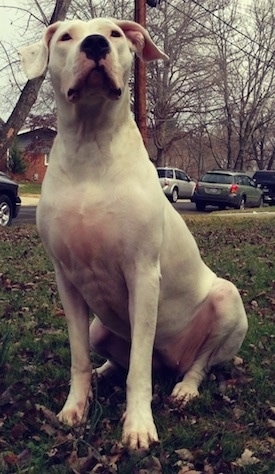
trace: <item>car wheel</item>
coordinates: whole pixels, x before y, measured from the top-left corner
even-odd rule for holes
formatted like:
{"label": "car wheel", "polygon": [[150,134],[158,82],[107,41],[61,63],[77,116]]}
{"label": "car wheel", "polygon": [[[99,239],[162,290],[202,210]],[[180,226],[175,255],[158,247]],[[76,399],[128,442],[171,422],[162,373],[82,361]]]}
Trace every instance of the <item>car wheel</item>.
{"label": "car wheel", "polygon": [[244,196],[242,196],[240,200],[238,206],[237,204],[236,209],[243,210],[245,209],[245,205],[246,201]]}
{"label": "car wheel", "polygon": [[196,207],[197,211],[204,211],[206,206],[204,203],[196,203]]}
{"label": "car wheel", "polygon": [[262,195],[258,203],[257,207],[263,207],[264,205],[264,200]]}
{"label": "car wheel", "polygon": [[5,195],[1,195],[3,196],[0,196],[0,226],[10,226],[12,222],[12,205],[11,201],[9,197]]}
{"label": "car wheel", "polygon": [[178,199],[178,192],[177,188],[174,188],[171,196],[171,201],[174,203],[176,203]]}

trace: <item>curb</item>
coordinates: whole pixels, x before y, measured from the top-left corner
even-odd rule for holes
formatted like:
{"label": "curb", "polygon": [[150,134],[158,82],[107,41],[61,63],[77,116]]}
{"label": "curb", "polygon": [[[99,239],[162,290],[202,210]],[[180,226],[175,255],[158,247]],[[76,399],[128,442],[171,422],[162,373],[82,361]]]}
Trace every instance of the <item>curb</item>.
{"label": "curb", "polygon": [[20,196],[21,198],[21,206],[37,206],[38,203],[40,198],[40,195],[33,195],[29,194],[31,195],[26,195]]}

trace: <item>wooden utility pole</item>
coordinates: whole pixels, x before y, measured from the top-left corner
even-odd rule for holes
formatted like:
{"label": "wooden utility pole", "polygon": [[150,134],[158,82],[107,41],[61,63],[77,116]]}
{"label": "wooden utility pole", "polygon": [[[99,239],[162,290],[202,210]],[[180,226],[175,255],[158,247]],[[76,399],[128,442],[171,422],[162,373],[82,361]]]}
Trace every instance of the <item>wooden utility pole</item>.
{"label": "wooden utility pole", "polygon": [[[135,69],[134,92],[134,106],[135,118],[144,142],[145,146],[147,145],[147,140],[146,99],[146,67],[145,63],[136,57],[135,60]],[[140,24],[144,27],[146,27],[146,0],[135,0],[135,21]]]}

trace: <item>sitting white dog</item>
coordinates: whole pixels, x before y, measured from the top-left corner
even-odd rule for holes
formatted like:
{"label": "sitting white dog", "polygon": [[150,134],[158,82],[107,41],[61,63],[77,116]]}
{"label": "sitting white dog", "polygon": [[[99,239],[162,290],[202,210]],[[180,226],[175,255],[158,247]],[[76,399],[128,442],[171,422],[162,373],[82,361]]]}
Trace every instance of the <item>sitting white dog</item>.
{"label": "sitting white dog", "polygon": [[[127,383],[127,403],[123,429],[123,442],[134,448],[148,448],[158,437],[151,410],[152,388],[152,367],[169,369],[179,381],[175,386],[172,396],[185,402],[198,395],[198,386],[211,366],[232,358],[239,349],[247,331],[247,319],[239,293],[233,284],[216,276],[203,262],[194,239],[182,219],[163,194],[155,168],[149,159],[138,129],[131,115],[128,84],[133,52],[146,61],[168,58],[153,43],[145,29],[135,22],[99,18],[86,22],[79,21],[59,22],[47,27],[41,42],[21,49],[21,57],[25,71],[29,79],[43,75],[48,65],[57,103],[58,133],[53,146],[37,212],[37,224],[42,241],[54,265],[59,292],[67,319],[71,350],[71,384],[69,396],[59,416],[60,420],[71,425],[80,424],[87,414],[91,377],[90,347],[108,360],[97,372],[105,376],[122,366],[128,370]],[[97,315],[89,328],[89,311]]]}

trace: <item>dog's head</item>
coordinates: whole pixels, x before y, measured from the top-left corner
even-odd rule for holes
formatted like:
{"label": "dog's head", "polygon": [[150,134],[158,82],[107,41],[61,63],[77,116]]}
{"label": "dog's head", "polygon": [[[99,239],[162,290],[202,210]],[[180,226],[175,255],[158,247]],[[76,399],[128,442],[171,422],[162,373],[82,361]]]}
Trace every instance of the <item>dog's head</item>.
{"label": "dog's head", "polygon": [[136,22],[111,19],[98,18],[85,22],[78,20],[54,23],[45,30],[42,41],[20,49],[21,60],[26,74],[29,80],[40,76],[49,68],[55,90],[59,92],[71,103],[75,103],[82,99],[86,100],[90,96],[102,95],[114,100],[118,100],[128,80],[132,59],[132,53],[136,53],[143,61],[150,61],[168,58],[154,43],[145,29]]}

